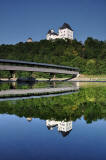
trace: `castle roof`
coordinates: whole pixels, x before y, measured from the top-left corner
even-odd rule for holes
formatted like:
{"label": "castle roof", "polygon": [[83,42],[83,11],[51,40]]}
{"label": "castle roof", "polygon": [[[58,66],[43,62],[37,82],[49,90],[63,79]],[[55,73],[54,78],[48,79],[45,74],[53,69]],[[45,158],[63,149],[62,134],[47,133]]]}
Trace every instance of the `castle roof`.
{"label": "castle roof", "polygon": [[29,36],[28,41],[29,39],[32,40],[31,36],[30,38]]}
{"label": "castle roof", "polygon": [[50,30],[49,29],[48,34],[53,35],[59,35],[57,33],[53,32]]}
{"label": "castle roof", "polygon": [[53,35],[58,35],[58,34],[54,32],[54,33],[51,34]]}
{"label": "castle roof", "polygon": [[72,32],[73,30],[70,26],[69,24],[65,23],[62,25],[63,26],[58,29],[66,29],[67,28],[71,30]]}
{"label": "castle roof", "polygon": [[52,33],[50,29],[48,32],[48,34],[51,34]]}
{"label": "castle roof", "polygon": [[66,132],[65,131],[61,131],[62,136],[65,137],[68,135],[69,135],[69,134],[72,130]]}

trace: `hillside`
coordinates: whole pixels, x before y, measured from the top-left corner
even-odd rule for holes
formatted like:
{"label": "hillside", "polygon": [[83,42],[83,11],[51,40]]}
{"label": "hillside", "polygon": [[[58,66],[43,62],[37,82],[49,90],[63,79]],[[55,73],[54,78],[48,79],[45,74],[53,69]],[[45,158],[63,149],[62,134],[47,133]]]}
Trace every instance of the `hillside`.
{"label": "hillside", "polygon": [[83,45],[82,43],[75,40],[72,41],[68,40],[58,40],[60,39],[53,41],[41,40],[40,42],[24,43],[21,42],[15,45],[0,45],[0,59],[10,59],[19,60],[30,61],[47,63],[52,64],[57,64],[71,66],[80,68],[80,73],[87,74],[91,74],[95,75],[99,74],[106,74],[106,42],[104,41],[100,41],[92,38],[88,38]]}

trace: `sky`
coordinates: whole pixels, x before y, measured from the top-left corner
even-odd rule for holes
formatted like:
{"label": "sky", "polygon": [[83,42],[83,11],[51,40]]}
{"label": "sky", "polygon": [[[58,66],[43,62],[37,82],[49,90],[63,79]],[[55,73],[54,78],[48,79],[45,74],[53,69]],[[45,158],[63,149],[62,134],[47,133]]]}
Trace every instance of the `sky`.
{"label": "sky", "polygon": [[26,38],[32,37],[33,41],[39,41],[42,39],[46,39],[46,33],[47,33],[49,29],[53,28],[56,32],[58,32],[58,28],[61,27],[64,22],[69,23],[72,28],[74,31],[74,38],[75,38],[79,41],[80,41],[84,42],[87,38],[88,37],[92,37],[96,39],[102,40],[106,40],[106,0],[0,0],[0,44],[15,44],[20,42],[24,42],[28,39]]}

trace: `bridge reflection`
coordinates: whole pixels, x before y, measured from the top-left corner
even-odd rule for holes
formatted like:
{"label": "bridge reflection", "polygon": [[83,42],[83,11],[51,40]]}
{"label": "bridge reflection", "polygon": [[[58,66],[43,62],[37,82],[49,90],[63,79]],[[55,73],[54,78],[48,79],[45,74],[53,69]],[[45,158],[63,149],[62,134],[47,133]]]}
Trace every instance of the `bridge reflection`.
{"label": "bridge reflection", "polygon": [[79,83],[73,83],[72,86],[67,87],[69,86],[63,87],[65,86],[61,87],[63,86],[59,87],[55,87],[56,83],[55,85],[53,81],[53,86],[46,88],[39,88],[23,89],[15,89],[13,88],[17,88],[16,87],[15,83],[10,84],[13,85],[9,87],[13,89],[11,89],[7,90],[1,90],[0,93],[0,101],[16,100],[25,99],[39,98],[44,97],[56,96],[68,94],[71,94],[75,92],[78,92],[79,88]]}

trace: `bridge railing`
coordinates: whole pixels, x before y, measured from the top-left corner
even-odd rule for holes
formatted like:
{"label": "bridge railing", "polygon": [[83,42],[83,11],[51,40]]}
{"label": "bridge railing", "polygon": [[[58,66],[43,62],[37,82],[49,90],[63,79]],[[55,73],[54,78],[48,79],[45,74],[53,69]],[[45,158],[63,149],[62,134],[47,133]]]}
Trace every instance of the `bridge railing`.
{"label": "bridge railing", "polygon": [[8,64],[12,65],[16,65],[19,66],[17,65],[29,66],[34,67],[35,66],[40,68],[41,67],[48,68],[56,69],[60,69],[64,70],[62,69],[69,71],[74,71],[79,72],[79,68],[66,66],[57,65],[51,64],[42,63],[30,62],[24,61],[14,60],[0,59],[0,64],[4,64],[2,65],[6,64],[4,65]]}

